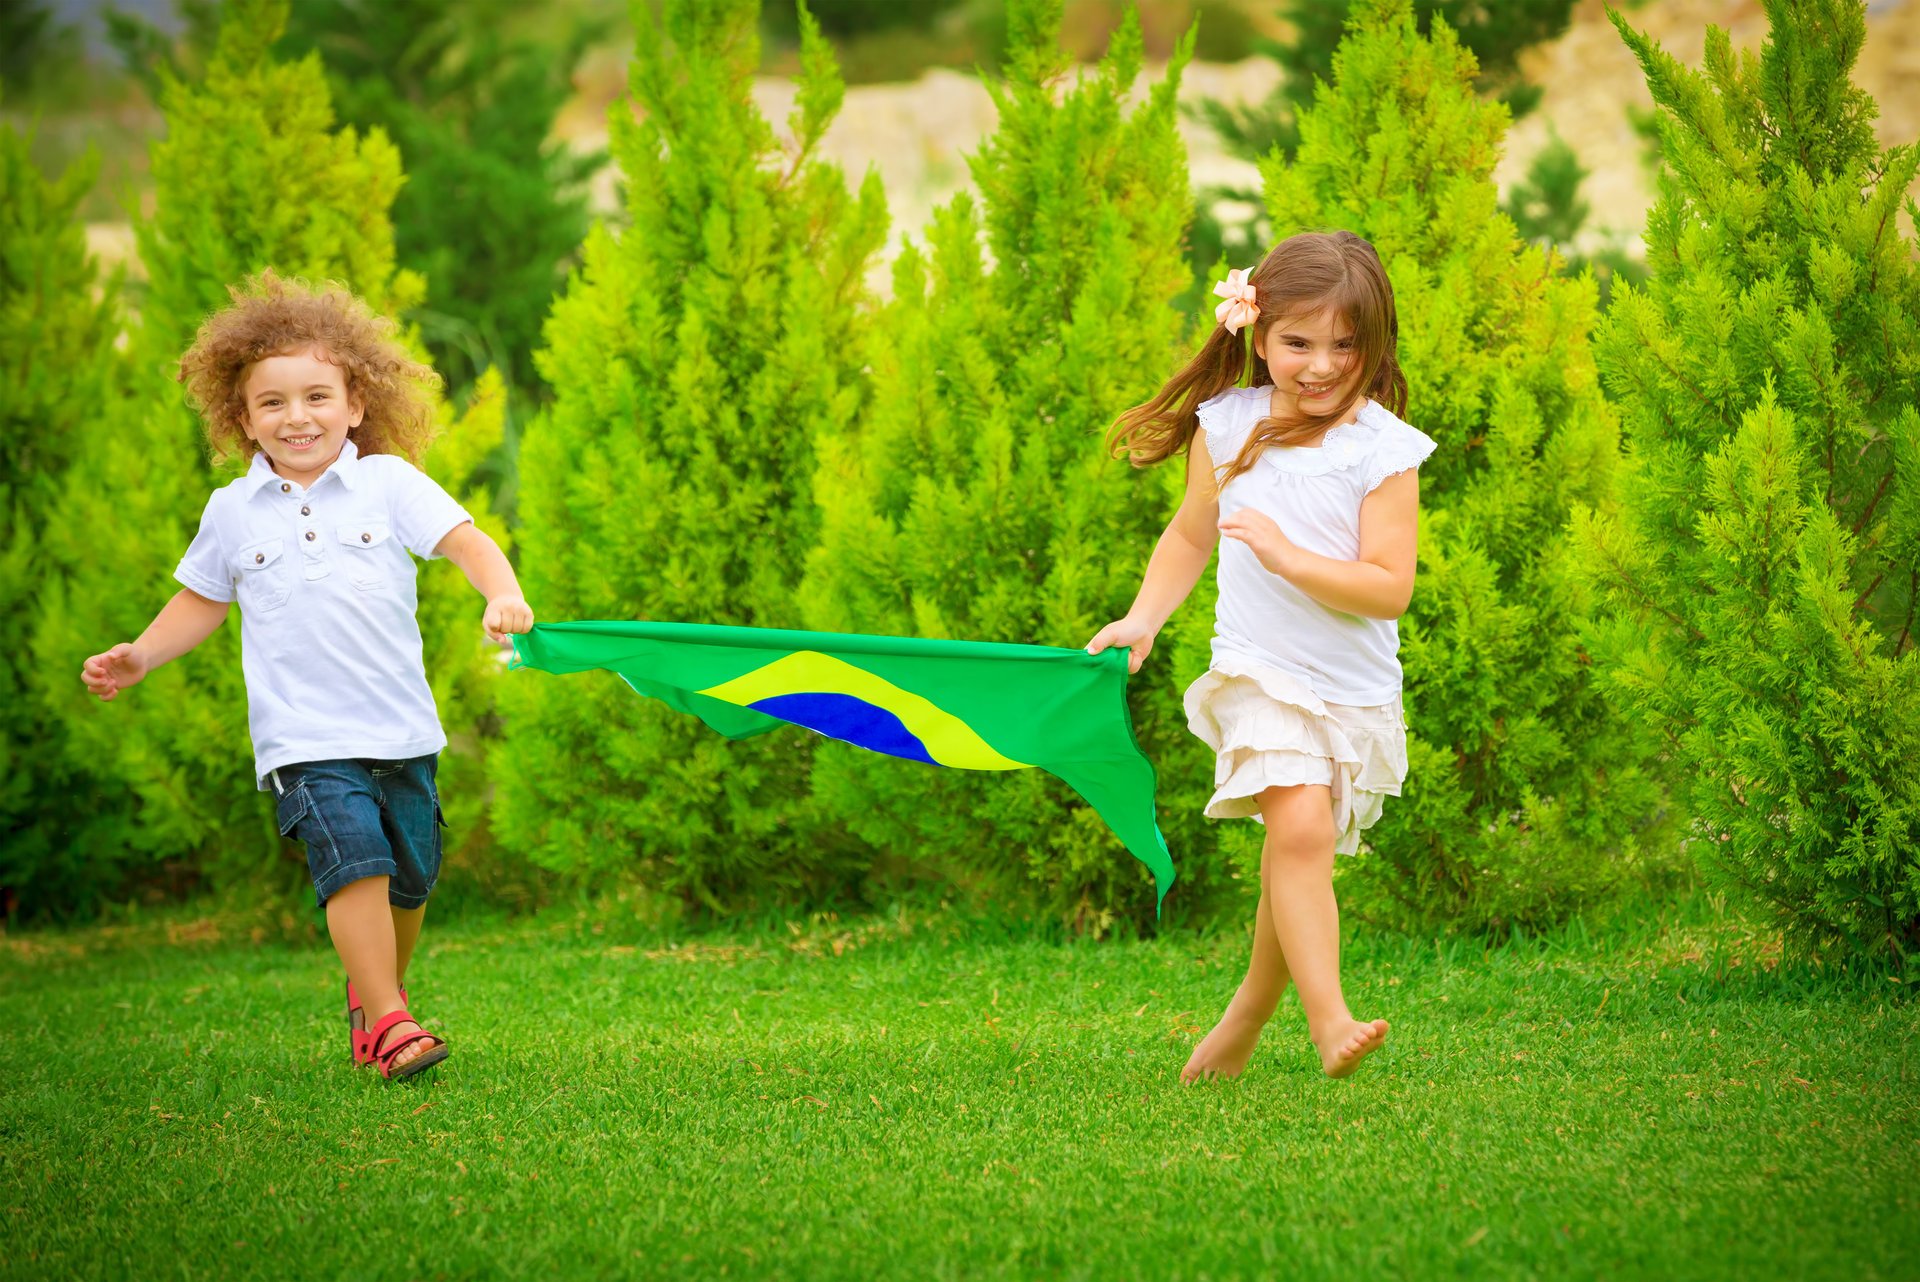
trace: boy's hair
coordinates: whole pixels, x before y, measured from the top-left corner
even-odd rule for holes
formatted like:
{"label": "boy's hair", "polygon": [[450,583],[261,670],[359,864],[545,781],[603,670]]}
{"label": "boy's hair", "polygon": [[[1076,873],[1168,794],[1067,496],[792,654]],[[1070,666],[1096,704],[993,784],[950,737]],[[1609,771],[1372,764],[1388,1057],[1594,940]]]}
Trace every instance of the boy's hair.
{"label": "boy's hair", "polygon": [[320,348],[327,360],[343,369],[347,394],[363,402],[363,420],[347,434],[362,454],[397,454],[417,463],[434,435],[434,391],[442,384],[437,373],[408,354],[392,321],[377,315],[342,286],[332,283],[316,289],[303,280],[282,278],[269,268],[228,289],[233,302],[203,322],[191,347],[181,357],[177,375],[202,413],[216,460],[238,454],[249,461],[259,448],[243,429],[246,374],[253,364],[267,358]]}
{"label": "boy's hair", "polygon": [[[1408,387],[1397,361],[1397,323],[1390,284],[1373,246],[1355,234],[1344,232],[1296,234],[1273,247],[1247,277],[1255,288],[1259,315],[1253,326],[1256,346],[1272,324],[1330,308],[1345,317],[1352,327],[1361,390],[1396,414],[1404,414]],[[1217,323],[1198,354],[1147,402],[1123,412],[1109,433],[1109,447],[1139,466],[1159,462],[1186,449],[1198,424],[1197,409],[1203,402],[1239,383],[1248,357],[1246,340]],[[1266,448],[1307,440],[1333,425],[1345,410],[1344,405],[1326,414],[1290,421],[1269,417],[1259,421],[1234,459],[1225,461],[1220,486],[1248,469]],[[1273,383],[1263,357],[1254,354],[1251,386]]]}

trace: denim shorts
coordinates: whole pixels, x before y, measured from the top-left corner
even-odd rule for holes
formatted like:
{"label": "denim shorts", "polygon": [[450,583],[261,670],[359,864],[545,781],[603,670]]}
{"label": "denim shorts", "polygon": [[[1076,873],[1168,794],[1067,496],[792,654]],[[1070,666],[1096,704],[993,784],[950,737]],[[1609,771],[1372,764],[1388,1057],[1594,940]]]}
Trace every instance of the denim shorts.
{"label": "denim shorts", "polygon": [[388,876],[390,905],[412,909],[424,905],[440,871],[444,822],[436,787],[437,753],[404,760],[348,759],[317,761],[279,767],[268,775],[276,795],[278,824],[282,834],[305,842],[310,873],[320,907],[348,883],[374,876]]}

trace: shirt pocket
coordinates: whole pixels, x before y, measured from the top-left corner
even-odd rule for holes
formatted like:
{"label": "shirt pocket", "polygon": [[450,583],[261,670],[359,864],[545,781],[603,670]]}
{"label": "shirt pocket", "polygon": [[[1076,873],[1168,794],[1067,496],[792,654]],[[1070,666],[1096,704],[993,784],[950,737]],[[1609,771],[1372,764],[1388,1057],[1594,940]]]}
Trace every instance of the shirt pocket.
{"label": "shirt pocket", "polygon": [[389,581],[392,550],[390,544],[391,534],[389,526],[384,521],[348,522],[337,527],[337,539],[343,550],[342,557],[350,580],[357,589],[369,590],[384,587]]}
{"label": "shirt pocket", "polygon": [[235,577],[238,597],[243,611],[262,613],[279,609],[287,603],[291,593],[289,567],[283,557],[285,541],[282,537],[256,542],[241,549],[235,563]]}

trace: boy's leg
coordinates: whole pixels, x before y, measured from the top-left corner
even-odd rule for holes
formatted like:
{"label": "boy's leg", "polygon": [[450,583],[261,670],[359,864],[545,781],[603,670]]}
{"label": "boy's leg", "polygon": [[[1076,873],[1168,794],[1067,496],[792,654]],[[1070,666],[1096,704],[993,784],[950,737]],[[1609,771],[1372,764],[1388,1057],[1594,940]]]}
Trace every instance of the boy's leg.
{"label": "boy's leg", "polygon": [[436,778],[437,757],[431,755],[392,763],[380,763],[373,774],[381,789],[381,824],[394,856],[396,870],[388,892],[395,938],[397,980],[403,981],[423,925],[427,900],[438,877],[442,853],[441,827]]}
{"label": "boy's leg", "polygon": [[[395,853],[382,825],[380,786],[367,764],[356,760],[327,760],[272,771],[271,782],[277,797],[281,832],[304,841],[316,895],[326,911],[329,933],[364,1009],[369,1027],[400,1006],[395,930],[390,910],[391,880],[396,872]],[[425,1049],[419,1042],[402,1049],[395,1062],[403,1064]],[[389,1042],[413,1028],[403,1023],[388,1037]]]}
{"label": "boy's leg", "polygon": [[[435,755],[401,761],[372,763],[371,772],[379,794],[381,830],[393,853],[395,872],[386,889],[387,918],[394,940],[393,970],[394,988],[390,1006],[377,1007],[371,998],[366,999],[370,1023],[403,1006],[397,990],[407,971],[423,925],[426,903],[439,872],[441,852],[438,798],[435,781],[436,759]],[[429,1049],[426,1042],[414,1042],[396,1056],[396,1066]],[[395,1030],[396,1037],[415,1030],[417,1024],[403,1021]]]}
{"label": "boy's leg", "polygon": [[[377,876],[357,880],[335,892],[327,901],[326,911],[329,933],[341,961],[360,998],[370,1028],[392,1011],[401,1009],[393,912],[389,905],[389,877]],[[404,1064],[428,1048],[426,1043],[415,1042],[402,1048],[394,1060],[396,1067]],[[387,1036],[389,1042],[415,1030],[417,1025],[404,1020]]]}
{"label": "boy's leg", "polygon": [[1339,979],[1339,915],[1331,880],[1335,844],[1331,791],[1325,784],[1268,788],[1257,797],[1268,829],[1263,851],[1263,880],[1275,934],[1307,1015],[1310,1033],[1329,1075],[1344,1076],[1385,1039],[1387,1022],[1354,1020],[1344,998]]}
{"label": "boy's leg", "polygon": [[1233,1077],[1245,1070],[1262,1030],[1276,1009],[1290,977],[1272,922],[1268,897],[1264,885],[1257,906],[1252,952],[1247,973],[1218,1024],[1196,1048],[1182,1072],[1182,1081],[1188,1083],[1208,1077]]}
{"label": "boy's leg", "polygon": [[389,906],[395,946],[395,968],[396,984],[404,984],[406,971],[423,925],[425,905],[418,908],[409,909]]}
{"label": "boy's leg", "polygon": [[389,877],[376,875],[351,882],[334,893],[325,904],[328,931],[343,966],[369,1016],[369,1026],[382,1015],[399,1007],[395,933],[388,905]]}

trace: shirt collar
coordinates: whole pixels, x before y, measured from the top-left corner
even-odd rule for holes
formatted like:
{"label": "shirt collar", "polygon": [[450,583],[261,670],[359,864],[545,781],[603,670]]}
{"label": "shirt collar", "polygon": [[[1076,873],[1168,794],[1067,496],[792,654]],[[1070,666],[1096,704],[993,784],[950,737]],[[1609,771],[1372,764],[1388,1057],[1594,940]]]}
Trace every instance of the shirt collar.
{"label": "shirt collar", "polygon": [[[309,492],[323,483],[328,476],[336,476],[349,491],[356,488],[358,449],[350,438],[343,442],[340,452],[324,473],[308,488]],[[265,487],[279,479],[264,451],[256,451],[244,479],[247,499],[251,499]]]}

